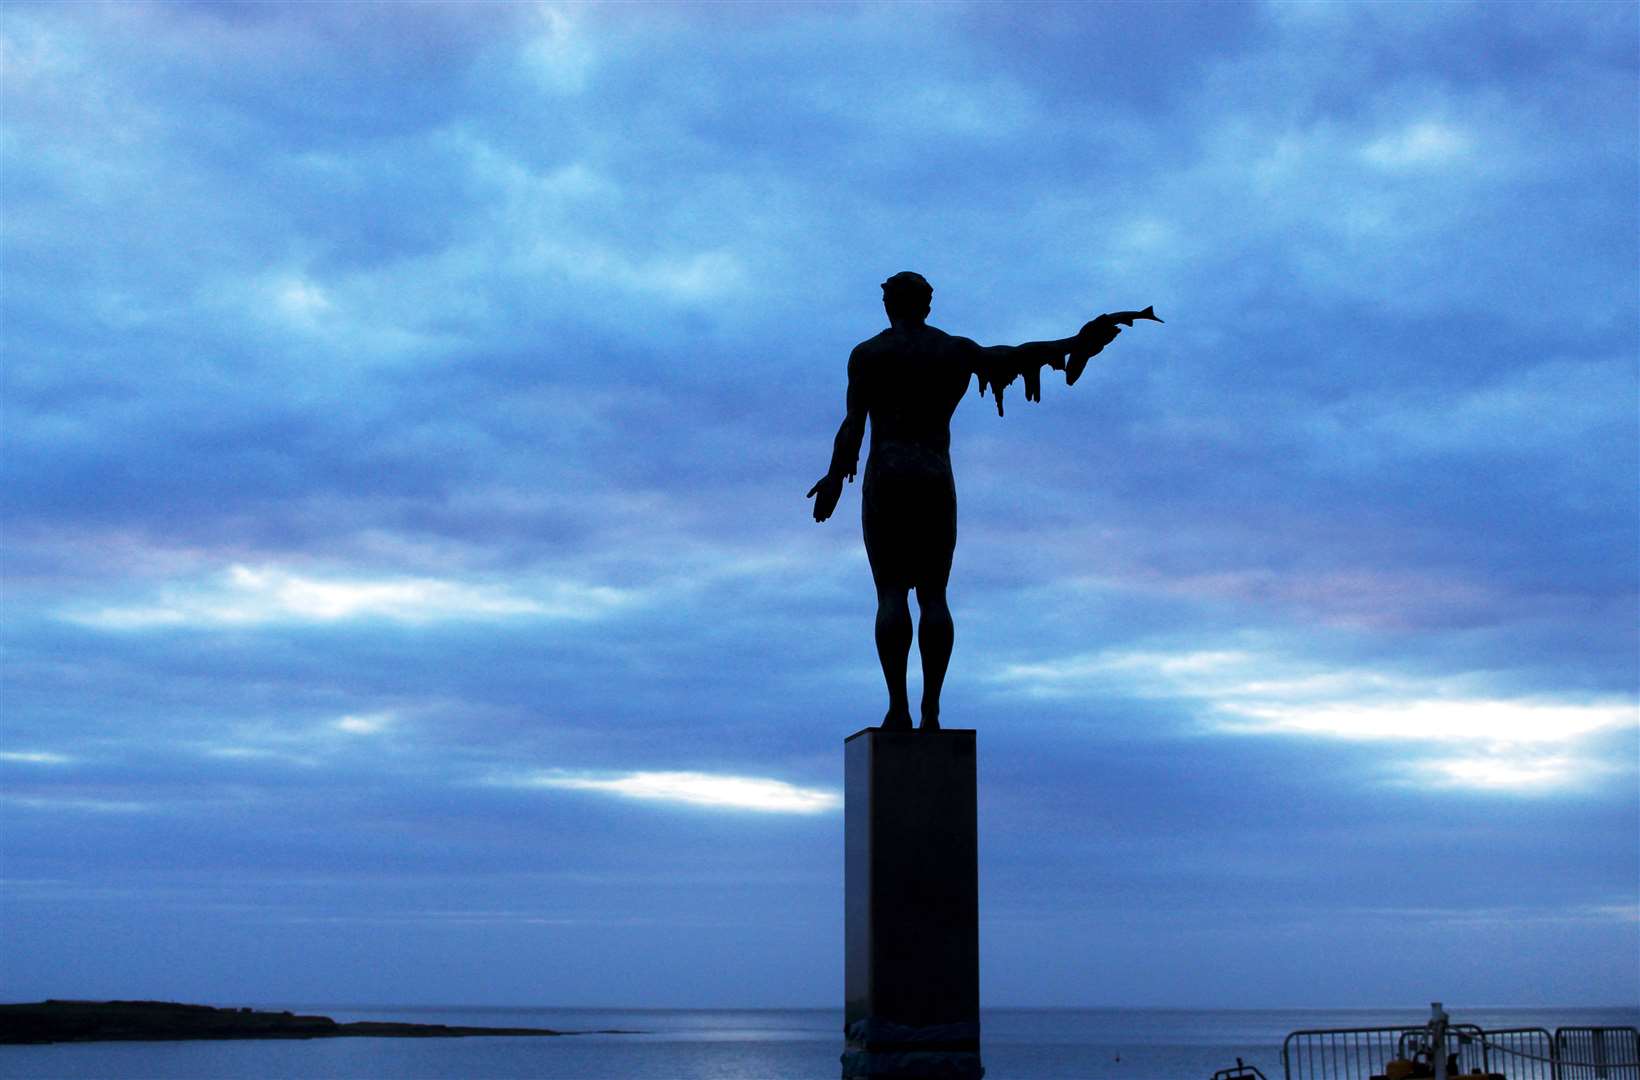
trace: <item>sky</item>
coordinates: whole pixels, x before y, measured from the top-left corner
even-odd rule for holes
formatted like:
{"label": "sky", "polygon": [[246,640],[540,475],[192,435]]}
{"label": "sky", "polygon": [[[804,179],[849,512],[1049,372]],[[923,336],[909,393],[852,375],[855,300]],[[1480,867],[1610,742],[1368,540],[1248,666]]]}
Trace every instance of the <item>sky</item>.
{"label": "sky", "polygon": [[0,13],[4,670],[0,693],[0,998],[137,997],[198,1001],[841,1007],[843,738],[883,715],[856,484],[822,526],[803,495],[827,467],[852,346],[885,326],[878,283],[909,268],[934,284],[932,324],[992,345],[1068,335],[1101,311],[1156,306],[1069,387],[1048,372],[1040,405],[967,398],[952,424],[961,527],[951,591],[957,639],[942,719],[979,732],[982,994],[986,1005],[1318,1006],[1640,1004],[1640,151],[1635,4],[131,4],[6,4]]}

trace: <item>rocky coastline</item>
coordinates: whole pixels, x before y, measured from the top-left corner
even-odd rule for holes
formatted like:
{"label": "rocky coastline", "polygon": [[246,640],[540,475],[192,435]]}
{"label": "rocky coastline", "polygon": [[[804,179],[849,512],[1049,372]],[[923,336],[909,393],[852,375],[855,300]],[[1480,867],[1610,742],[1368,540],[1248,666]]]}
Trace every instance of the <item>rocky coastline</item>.
{"label": "rocky coastline", "polygon": [[34,1044],[67,1042],[253,1039],[301,1039],[347,1037],[465,1037],[510,1036],[551,1037],[581,1033],[526,1027],[479,1027],[380,1021],[338,1022],[328,1017],[244,1008],[231,1008],[157,1001],[86,1001],[54,999],[36,1003],[0,1004],[0,1044]]}

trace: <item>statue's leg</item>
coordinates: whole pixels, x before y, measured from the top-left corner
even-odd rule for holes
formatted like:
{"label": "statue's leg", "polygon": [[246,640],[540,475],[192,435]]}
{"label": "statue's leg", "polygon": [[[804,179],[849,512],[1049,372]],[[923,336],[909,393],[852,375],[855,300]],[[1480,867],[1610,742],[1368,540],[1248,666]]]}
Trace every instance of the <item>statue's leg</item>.
{"label": "statue's leg", "polygon": [[913,631],[908,596],[911,583],[906,568],[906,528],[898,513],[905,503],[902,479],[891,469],[883,469],[874,450],[866,465],[862,494],[862,523],[866,550],[878,599],[875,627],[876,646],[889,697],[889,707],[882,726],[891,730],[910,730],[912,724],[907,693],[907,666]]}
{"label": "statue's leg", "polygon": [[907,666],[912,637],[912,623],[910,615],[907,589],[879,583],[877,587],[878,605],[875,627],[876,646],[889,695],[889,708],[882,725],[884,729],[907,730],[911,728],[907,687]]}
{"label": "statue's leg", "polygon": [[946,599],[945,586],[943,582],[937,585],[919,586],[917,592],[919,612],[917,635],[923,674],[923,692],[921,706],[921,729],[926,730],[939,730],[940,696],[954,641],[954,625]]}
{"label": "statue's leg", "polygon": [[953,647],[954,634],[953,621],[946,597],[957,533],[957,510],[954,481],[946,461],[943,474],[928,486],[923,518],[922,553],[915,579],[919,616],[917,634],[923,674],[923,692],[921,706],[921,729],[931,731],[940,729],[940,698]]}

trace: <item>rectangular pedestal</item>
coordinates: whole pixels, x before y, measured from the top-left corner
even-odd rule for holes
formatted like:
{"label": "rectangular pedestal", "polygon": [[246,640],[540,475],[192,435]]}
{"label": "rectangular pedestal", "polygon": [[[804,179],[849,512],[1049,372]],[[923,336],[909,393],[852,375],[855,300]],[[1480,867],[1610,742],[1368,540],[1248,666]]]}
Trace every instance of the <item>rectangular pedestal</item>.
{"label": "rectangular pedestal", "polygon": [[978,879],[975,733],[971,730],[889,732],[869,727],[845,740],[845,1021],[849,1052],[844,1054],[844,1077],[979,1076]]}

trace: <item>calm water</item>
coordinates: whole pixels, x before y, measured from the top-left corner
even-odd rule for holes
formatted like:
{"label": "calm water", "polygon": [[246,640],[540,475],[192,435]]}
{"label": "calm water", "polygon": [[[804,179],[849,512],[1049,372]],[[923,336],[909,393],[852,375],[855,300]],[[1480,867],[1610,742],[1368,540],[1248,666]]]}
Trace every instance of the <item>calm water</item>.
{"label": "calm water", "polygon": [[[497,1038],[125,1043],[0,1048],[0,1076],[15,1078],[96,1078],[100,1080],[213,1080],[359,1078],[593,1080],[836,1080],[842,1020],[841,1010],[697,1010],[371,1007],[281,1004],[274,1006],[346,1020],[379,1019],[495,1026],[540,1026],[559,1030],[642,1029],[641,1036],[588,1035],[553,1039]],[[1287,1010],[1267,1011],[1128,1009],[1010,1010],[988,1010],[983,1021],[983,1056],[988,1080],[1205,1080],[1240,1057],[1280,1080],[1282,1039],[1291,1029],[1421,1024],[1428,1010]],[[1640,1025],[1640,1009],[1469,1009],[1447,1006],[1456,1021],[1488,1027],[1603,1025]]]}

